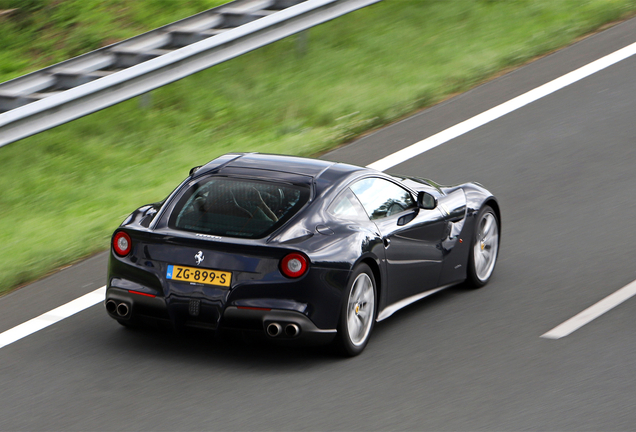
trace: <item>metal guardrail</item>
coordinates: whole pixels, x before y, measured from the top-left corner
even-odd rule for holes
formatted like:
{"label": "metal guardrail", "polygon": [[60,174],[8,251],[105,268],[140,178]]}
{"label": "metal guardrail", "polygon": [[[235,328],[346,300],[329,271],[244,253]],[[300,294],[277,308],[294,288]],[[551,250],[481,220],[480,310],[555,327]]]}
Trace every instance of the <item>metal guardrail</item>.
{"label": "metal guardrail", "polygon": [[381,0],[238,0],[201,13],[135,37],[0,84],[0,147],[139,95],[288,36],[374,3]]}

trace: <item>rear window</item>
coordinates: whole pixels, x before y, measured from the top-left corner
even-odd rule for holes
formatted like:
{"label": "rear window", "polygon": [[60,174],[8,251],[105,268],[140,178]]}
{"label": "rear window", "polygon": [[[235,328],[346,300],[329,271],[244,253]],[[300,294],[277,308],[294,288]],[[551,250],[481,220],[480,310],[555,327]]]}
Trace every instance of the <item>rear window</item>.
{"label": "rear window", "polygon": [[309,188],[293,185],[245,179],[238,179],[223,177],[212,177],[204,180],[194,185],[187,191],[174,208],[169,224],[172,228],[218,236],[249,238],[261,238],[272,232],[290,218],[308,201]]}

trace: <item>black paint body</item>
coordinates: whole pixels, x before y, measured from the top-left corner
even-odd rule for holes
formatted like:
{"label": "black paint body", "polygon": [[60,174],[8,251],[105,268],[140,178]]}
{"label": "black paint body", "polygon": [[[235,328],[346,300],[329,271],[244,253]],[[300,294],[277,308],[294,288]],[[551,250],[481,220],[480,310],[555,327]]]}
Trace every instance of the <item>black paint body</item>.
{"label": "black paint body", "polygon": [[[269,322],[296,323],[302,331],[290,339],[326,342],[336,336],[343,296],[353,269],[362,261],[371,268],[376,278],[378,320],[384,319],[382,312],[389,306],[434,288],[465,281],[475,215],[484,204],[490,205],[501,219],[497,202],[491,193],[478,184],[470,183],[452,187],[442,187],[428,180],[389,175],[371,169],[319,160],[262,154],[227,154],[196,170],[163,202],[141,207],[130,215],[117,230],[126,232],[132,240],[132,250],[126,257],[119,257],[111,248],[106,299],[126,303],[130,312],[123,317],[107,307],[111,316],[124,324],[142,319],[162,320],[176,327],[188,326],[212,329],[225,328],[264,332]],[[209,176],[235,177],[307,185],[310,189],[309,201],[293,217],[265,238],[253,239],[208,236],[170,228],[168,222],[175,205],[191,184]],[[420,208],[375,220],[343,220],[334,217],[328,210],[335,198],[353,183],[365,177],[380,177],[400,185],[411,193],[415,200],[421,190],[436,198],[435,209]],[[165,277],[168,265],[196,267],[195,256],[200,250],[206,258],[200,267],[231,272],[232,282],[229,288],[169,280]],[[280,260],[290,252],[299,252],[309,257],[309,271],[297,279],[287,278],[280,270]]]}

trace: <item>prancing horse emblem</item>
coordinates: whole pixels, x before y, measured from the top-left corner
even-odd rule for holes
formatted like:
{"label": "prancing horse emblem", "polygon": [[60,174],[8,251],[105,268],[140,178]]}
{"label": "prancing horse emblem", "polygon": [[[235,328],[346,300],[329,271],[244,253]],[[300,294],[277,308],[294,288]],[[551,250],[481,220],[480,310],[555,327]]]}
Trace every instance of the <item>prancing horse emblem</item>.
{"label": "prancing horse emblem", "polygon": [[196,264],[199,265],[203,262],[204,258],[205,258],[202,251],[200,251],[194,256]]}

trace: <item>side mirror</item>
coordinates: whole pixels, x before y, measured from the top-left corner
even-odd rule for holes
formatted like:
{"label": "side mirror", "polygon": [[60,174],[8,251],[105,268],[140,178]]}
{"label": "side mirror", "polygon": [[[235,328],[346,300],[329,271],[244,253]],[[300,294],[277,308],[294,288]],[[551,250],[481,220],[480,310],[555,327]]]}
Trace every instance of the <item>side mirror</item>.
{"label": "side mirror", "polygon": [[418,192],[417,201],[418,207],[423,209],[430,210],[437,208],[437,199],[432,195],[423,191]]}
{"label": "side mirror", "polygon": [[191,169],[189,172],[189,176],[192,177],[196,172],[197,171],[202,167],[200,166],[196,166],[192,168]]}

